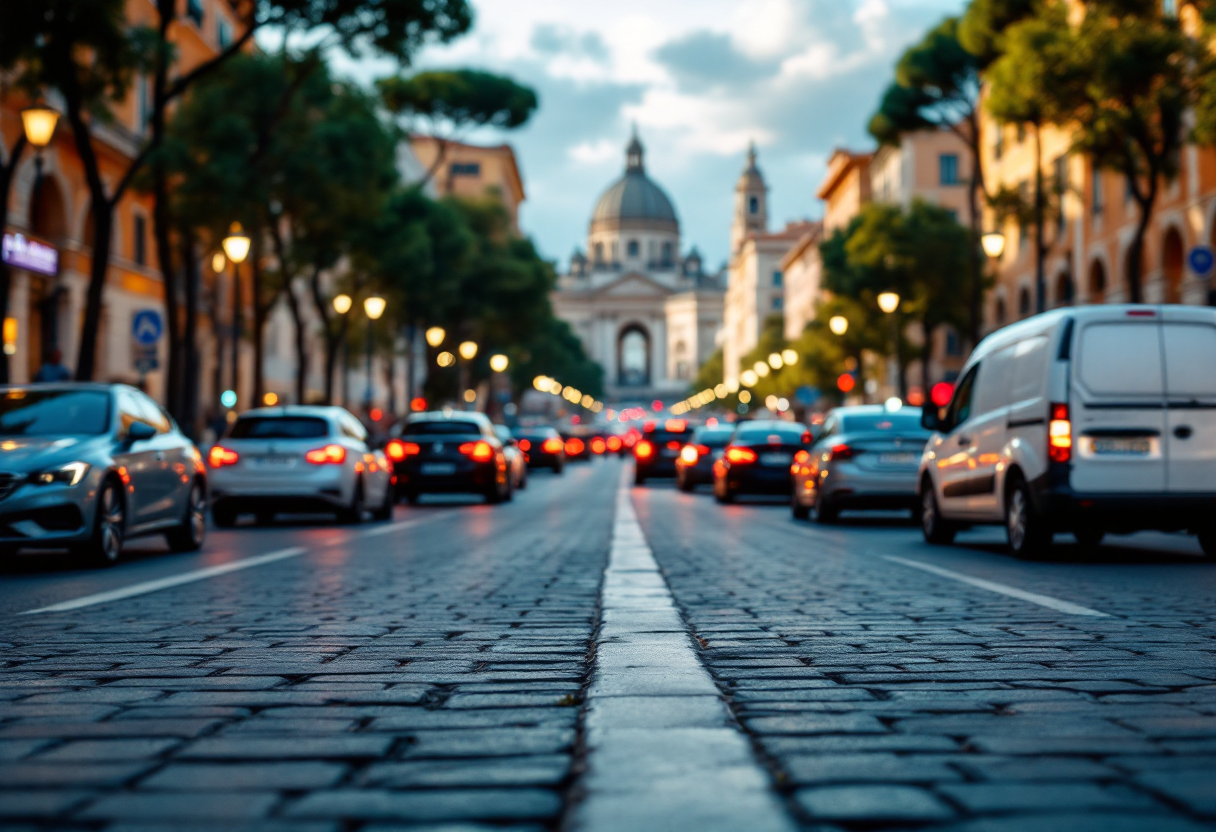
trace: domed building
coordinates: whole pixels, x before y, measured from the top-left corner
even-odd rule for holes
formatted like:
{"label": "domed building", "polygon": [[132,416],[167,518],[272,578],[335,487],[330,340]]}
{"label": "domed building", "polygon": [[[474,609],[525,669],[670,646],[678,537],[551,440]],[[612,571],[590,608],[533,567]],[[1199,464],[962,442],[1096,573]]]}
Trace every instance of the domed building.
{"label": "domed building", "polygon": [[643,148],[636,131],[626,149],[625,173],[598,198],[591,216],[586,251],[575,249],[568,272],[560,276],[552,300],[556,313],[571,324],[590,356],[604,367],[608,400],[617,404],[683,398],[700,364],[715,350],[715,339],[723,321],[724,287],[719,275],[705,274],[697,249],[681,252],[679,219],[674,205],[664,189],[646,174]]}

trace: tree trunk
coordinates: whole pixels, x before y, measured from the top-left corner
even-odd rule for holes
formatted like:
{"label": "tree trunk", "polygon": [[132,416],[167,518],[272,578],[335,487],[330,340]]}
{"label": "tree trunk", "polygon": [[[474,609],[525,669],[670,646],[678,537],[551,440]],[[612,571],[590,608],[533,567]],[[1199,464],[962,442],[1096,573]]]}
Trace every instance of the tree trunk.
{"label": "tree trunk", "polygon": [[180,234],[184,280],[184,294],[185,316],[182,350],[181,416],[179,422],[191,438],[198,438],[199,432],[200,366],[198,344],[198,331],[199,270],[192,237],[187,233]]}
{"label": "tree trunk", "polygon": [[931,388],[931,379],[929,363],[932,352],[933,336],[937,326],[925,318],[921,322],[924,343],[922,350],[922,390],[924,397],[928,401]]}
{"label": "tree trunk", "polygon": [[968,337],[971,348],[979,343],[983,322],[984,256],[980,243],[982,233],[982,215],[979,198],[984,186],[978,113],[973,112],[970,118],[970,136],[969,146],[972,159],[972,170],[968,190],[968,207],[970,224],[969,235],[970,240],[969,263],[971,271],[971,292],[969,308]]}
{"label": "tree trunk", "polygon": [[[340,343],[339,334],[335,333],[330,316],[330,307],[323,293],[320,281],[321,266],[314,267],[310,282],[311,296],[321,322],[325,342],[324,404],[332,404],[333,400],[336,360]],[[339,329],[344,336],[347,316],[343,316],[343,321]]]}
{"label": "tree trunk", "polygon": [[255,235],[251,255],[251,284],[253,303],[253,341],[254,353],[253,376],[253,402],[256,407],[261,405],[265,395],[264,363],[265,349],[265,330],[269,313],[278,297],[271,297],[268,302],[263,301],[265,291],[261,265],[260,246]]}
{"label": "tree trunk", "polygon": [[[166,406],[172,416],[180,422],[184,416],[182,375],[183,371],[183,343],[178,280],[178,273],[173,267],[172,224],[168,183],[163,161],[158,155],[152,158],[153,232],[164,291],[168,354],[166,370]],[[166,126],[164,101],[171,50],[168,43],[169,29],[174,19],[176,4],[173,0],[157,0],[157,8],[159,17],[158,36],[160,47],[157,51],[153,80],[153,109],[150,121],[151,145],[159,147],[163,140]]]}
{"label": "tree trunk", "polygon": [[1034,125],[1035,139],[1035,174],[1034,197],[1034,216],[1036,229],[1035,250],[1036,265],[1035,280],[1035,314],[1044,312],[1046,308],[1046,291],[1045,262],[1046,248],[1044,236],[1045,230],[1045,212],[1043,188],[1041,124],[1035,121]]}
{"label": "tree trunk", "polygon": [[[15,142],[9,154],[8,164],[0,167],[0,234],[2,234],[7,225],[10,188],[27,142],[23,132]],[[11,286],[11,273],[7,264],[0,260],[0,323],[8,316]],[[8,355],[0,350],[0,385],[10,382]]]}
{"label": "tree trunk", "polygon": [[307,378],[307,336],[301,307],[292,282],[287,282],[284,289],[295,327],[294,340],[297,361],[295,385],[295,396],[297,404],[304,404]]}
{"label": "tree trunk", "polygon": [[1129,299],[1131,303],[1143,303],[1143,275],[1144,243],[1154,206],[1158,188],[1158,175],[1155,166],[1150,165],[1148,175],[1149,179],[1147,191],[1142,195],[1133,178],[1133,195],[1139,210],[1135,233],[1127,252],[1128,260],[1127,266]]}

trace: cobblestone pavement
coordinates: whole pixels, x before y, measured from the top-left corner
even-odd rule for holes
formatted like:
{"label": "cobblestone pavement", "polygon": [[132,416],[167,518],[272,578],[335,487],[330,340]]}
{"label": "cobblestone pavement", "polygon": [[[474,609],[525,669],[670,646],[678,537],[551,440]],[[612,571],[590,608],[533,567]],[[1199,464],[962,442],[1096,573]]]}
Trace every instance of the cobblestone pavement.
{"label": "cobblestone pavement", "polygon": [[[1000,535],[969,534],[953,549],[928,548],[908,525],[849,523],[833,528],[792,521],[785,505],[717,506],[704,494],[686,495],[658,486],[634,491],[640,522],[711,672],[797,818],[816,829],[930,828],[1051,832],[1214,829],[1216,819],[1216,565],[1196,557],[1111,549],[1087,559],[1062,545],[1057,563],[1015,561],[988,544]],[[1074,603],[1088,614],[1068,613],[951,578],[954,574]],[[935,575],[891,557],[946,570]]]}
{"label": "cobblestone pavement", "polygon": [[[1174,554],[1105,547],[1098,557],[1031,564],[1010,559],[975,532],[951,549],[929,549],[908,525],[855,523],[829,528],[795,522],[775,503],[717,506],[707,494],[685,495],[662,483],[624,494],[633,512],[617,510],[622,463],[570,466],[562,478],[540,476],[508,506],[450,505],[398,509],[395,523],[348,528],[309,524],[216,532],[201,556],[135,555],[111,570],[68,570],[53,559],[0,567],[0,829],[412,832],[718,830],[746,828],[821,832],[887,829],[1040,830],[1216,830],[1216,567],[1173,542]],[[101,592],[113,593],[106,602],[28,616],[16,613]],[[258,565],[168,587],[193,570],[235,568]],[[159,591],[123,596],[145,581],[162,581]],[[737,808],[729,821],[713,801]]]}

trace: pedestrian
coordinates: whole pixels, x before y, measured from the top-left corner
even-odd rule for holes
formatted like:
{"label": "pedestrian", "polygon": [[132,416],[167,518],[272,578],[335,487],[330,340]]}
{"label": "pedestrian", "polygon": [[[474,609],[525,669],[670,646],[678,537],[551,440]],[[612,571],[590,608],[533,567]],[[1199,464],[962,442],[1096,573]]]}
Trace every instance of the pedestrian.
{"label": "pedestrian", "polygon": [[50,352],[48,361],[39,369],[33,379],[34,383],[50,383],[68,381],[72,379],[72,373],[62,362],[62,353],[60,349],[54,348]]}

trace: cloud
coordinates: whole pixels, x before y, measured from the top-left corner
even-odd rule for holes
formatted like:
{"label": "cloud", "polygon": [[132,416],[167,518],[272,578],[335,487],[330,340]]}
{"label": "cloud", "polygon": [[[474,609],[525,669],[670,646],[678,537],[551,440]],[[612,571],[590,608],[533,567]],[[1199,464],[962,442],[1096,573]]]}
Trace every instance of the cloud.
{"label": "cloud", "polygon": [[773,75],[780,65],[776,61],[754,59],[736,49],[730,34],[701,30],[665,44],[655,51],[655,58],[671,72],[679,89],[685,92],[698,93],[716,89],[743,86]]}
{"label": "cloud", "polygon": [[598,32],[588,32],[581,34],[567,27],[560,27],[553,24],[539,24],[534,28],[530,43],[536,53],[549,56],[566,55],[587,59],[600,64],[607,64],[609,57],[609,50]]}

